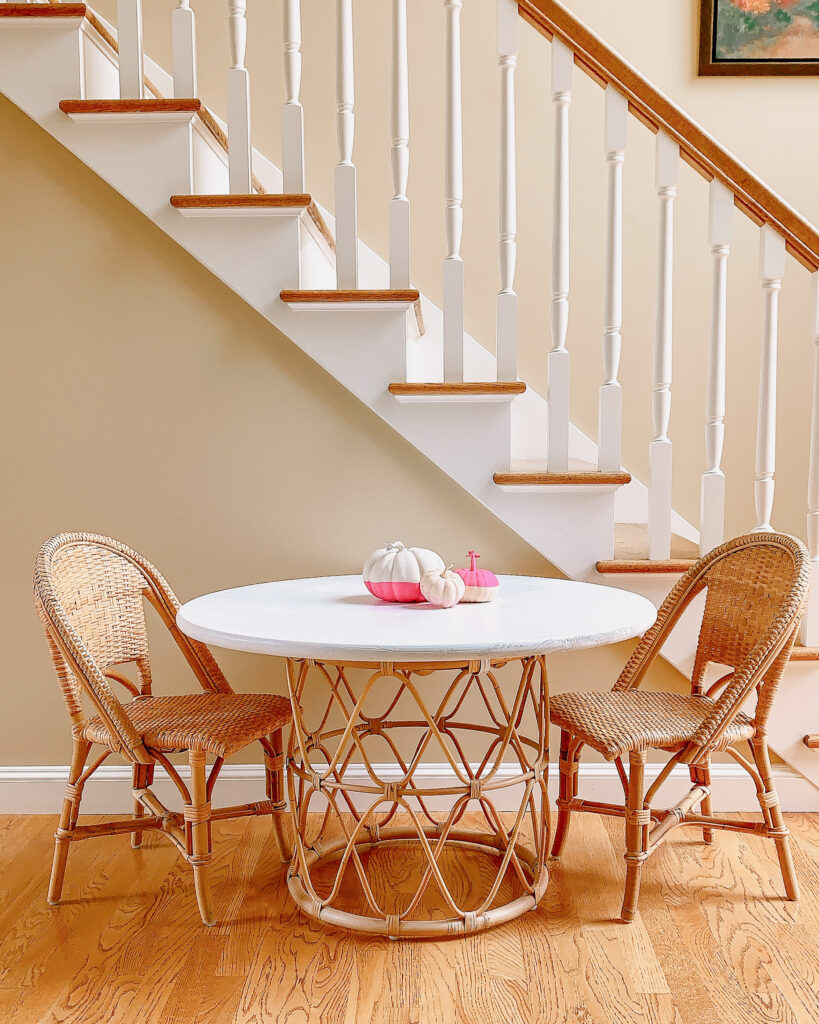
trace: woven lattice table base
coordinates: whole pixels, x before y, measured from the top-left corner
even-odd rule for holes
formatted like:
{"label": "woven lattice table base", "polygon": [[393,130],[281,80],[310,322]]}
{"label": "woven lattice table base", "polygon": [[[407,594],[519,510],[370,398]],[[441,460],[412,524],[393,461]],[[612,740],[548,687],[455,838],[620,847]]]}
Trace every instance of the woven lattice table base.
{"label": "woven lattice table base", "polygon": [[[547,794],[548,744],[548,685],[543,657],[521,658],[518,682],[501,684],[496,673],[505,662],[394,664],[370,665],[289,660],[288,683],[295,716],[288,749],[288,784],[294,836],[293,858],[288,873],[289,892],[304,912],[328,924],[397,938],[469,934],[508,921],[537,906],[546,889],[550,823]],[[398,842],[416,843],[424,865],[413,894],[379,902],[368,879],[366,852]],[[463,848],[487,857],[484,890],[470,894],[470,906],[459,905],[447,880],[444,853]],[[352,913],[341,906],[346,873],[354,871],[369,913]],[[445,785],[430,786],[417,769],[428,761],[446,762],[451,772]],[[449,916],[433,919],[425,914],[424,896],[436,888]],[[508,807],[510,787],[519,795],[518,809],[506,825],[494,803],[502,792]],[[479,811],[484,830],[458,828],[467,811]],[[520,896],[501,904],[505,880],[514,876]],[[318,834],[308,836],[308,813],[323,811]],[[436,696],[431,674],[448,673]],[[308,723],[304,707],[322,710]]]}

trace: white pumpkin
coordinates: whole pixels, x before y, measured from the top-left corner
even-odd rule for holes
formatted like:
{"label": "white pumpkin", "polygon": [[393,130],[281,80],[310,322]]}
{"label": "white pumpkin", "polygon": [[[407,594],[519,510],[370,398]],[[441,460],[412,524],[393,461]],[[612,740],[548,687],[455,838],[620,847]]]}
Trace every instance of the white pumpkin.
{"label": "white pumpkin", "polygon": [[453,607],[463,598],[465,591],[464,582],[458,574],[452,571],[452,564],[446,569],[433,569],[423,575],[420,584],[420,589],[423,596],[430,604],[445,608]]}
{"label": "white pumpkin", "polygon": [[378,599],[393,602],[420,602],[424,600],[420,588],[420,582],[423,575],[430,570],[443,570],[445,566],[443,559],[436,553],[430,550],[416,547],[408,548],[400,541],[386,543],[383,547],[373,552],[364,564],[363,573],[365,586]]}

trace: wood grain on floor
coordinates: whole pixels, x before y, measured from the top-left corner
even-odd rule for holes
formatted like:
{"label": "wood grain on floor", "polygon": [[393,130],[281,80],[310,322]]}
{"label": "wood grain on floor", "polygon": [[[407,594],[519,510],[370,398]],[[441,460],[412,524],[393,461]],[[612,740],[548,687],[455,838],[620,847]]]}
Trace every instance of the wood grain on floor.
{"label": "wood grain on floor", "polygon": [[[639,917],[630,927],[617,922],[624,880],[621,823],[577,814],[562,862],[553,866],[548,892],[540,908],[505,926],[463,940],[398,942],[325,928],[301,915],[290,901],[268,823],[257,818],[235,820],[215,827],[214,896],[220,924],[209,930],[200,925],[190,873],[167,842],[150,834],[142,850],[132,851],[126,836],[87,841],[71,848],[63,905],[52,909],[44,903],[55,818],[0,816],[0,1019],[5,1024],[453,1024],[813,1024],[819,1020],[819,815],[788,815],[803,898],[798,905],[784,901],[774,847],[758,838],[723,832],[707,847],[694,830],[679,832],[645,867]],[[378,899],[405,898],[417,877],[417,861],[407,846],[395,846],[368,856]],[[467,902],[474,886],[485,884],[489,866],[474,854],[460,853],[449,866],[457,899]],[[346,894],[351,910],[362,897],[352,879]]]}

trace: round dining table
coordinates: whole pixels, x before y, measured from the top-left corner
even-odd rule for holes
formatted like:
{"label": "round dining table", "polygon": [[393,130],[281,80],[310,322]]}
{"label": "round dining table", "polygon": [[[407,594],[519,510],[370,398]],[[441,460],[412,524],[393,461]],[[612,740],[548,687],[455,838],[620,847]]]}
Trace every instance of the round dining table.
{"label": "round dining table", "polygon": [[[657,610],[646,598],[615,588],[549,578],[501,576],[498,596],[488,604],[465,603],[445,610],[425,603],[389,604],[369,595],[360,576],[335,576],[264,583],[208,594],[186,603],[177,614],[178,628],[191,637],[214,647],[284,657],[293,718],[285,761],[294,846],[288,870],[288,891],[304,913],[329,924],[395,938],[469,934],[512,919],[537,906],[547,889],[550,817],[547,791],[549,704],[546,656],[611,644],[641,635],[655,620]],[[377,885],[372,875],[371,852],[411,842],[421,856],[421,867],[409,893],[403,876],[385,887],[382,863]],[[477,854],[487,865],[479,873],[482,890],[462,893],[447,870],[462,849]],[[353,870],[361,886],[352,912],[343,882],[346,871]],[[430,887],[438,890],[434,914],[424,906]],[[431,761],[442,767],[433,777],[423,766]]]}

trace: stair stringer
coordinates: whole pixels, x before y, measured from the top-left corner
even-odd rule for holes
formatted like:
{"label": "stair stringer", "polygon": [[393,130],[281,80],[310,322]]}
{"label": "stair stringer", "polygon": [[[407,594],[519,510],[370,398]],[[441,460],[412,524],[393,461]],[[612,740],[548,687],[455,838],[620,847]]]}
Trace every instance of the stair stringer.
{"label": "stair stringer", "polygon": [[[58,107],[60,99],[83,97],[83,78],[108,97],[115,57],[87,26],[30,20],[23,24],[5,23],[0,30],[0,91],[129,201],[471,495],[569,577],[641,592],[659,605],[669,588],[668,577],[607,578],[595,573],[595,562],[613,555],[613,523],[646,520],[647,488],[635,479],[615,497],[615,488],[574,486],[549,488],[541,493],[505,491],[492,483],[493,472],[508,468],[509,458],[541,458],[546,450],[546,402],[531,388],[512,404],[483,402],[402,405],[386,391],[393,380],[440,380],[442,360],[442,311],[422,296],[426,332],[421,339],[408,338],[407,317],[402,312],[292,311],[278,299],[282,288],[334,286],[334,269],[328,256],[296,219],[187,219],[171,208],[168,199],[206,181],[211,192],[228,179],[224,153],[188,124],[138,123],[75,125]],[[771,741],[780,756],[819,787],[819,770],[814,752],[800,746],[798,703],[788,694],[792,677],[794,698],[816,684],[816,668],[804,665],[790,667],[772,722]],[[694,624],[678,631],[664,653],[670,663],[690,677],[697,632]],[[495,359],[473,337],[465,336],[465,374],[470,379],[495,379]],[[387,287],[389,266],[363,243],[359,243],[359,265],[368,287]],[[573,425],[570,434],[570,457],[596,463],[597,446]],[[253,169],[272,192],[280,188],[281,172],[254,149]],[[697,529],[675,513],[673,531],[696,541]],[[153,79],[165,89],[170,77],[152,62],[145,62]],[[322,209],[330,227],[334,218]]]}

